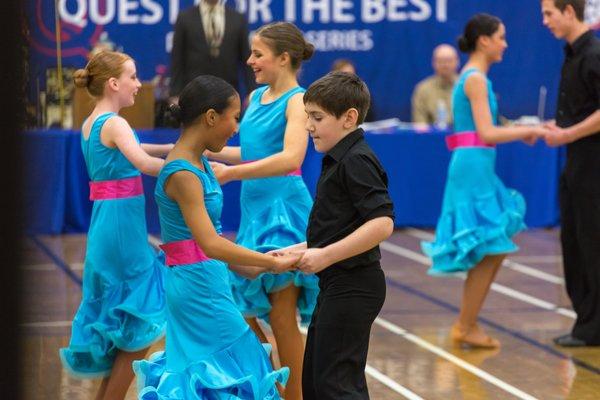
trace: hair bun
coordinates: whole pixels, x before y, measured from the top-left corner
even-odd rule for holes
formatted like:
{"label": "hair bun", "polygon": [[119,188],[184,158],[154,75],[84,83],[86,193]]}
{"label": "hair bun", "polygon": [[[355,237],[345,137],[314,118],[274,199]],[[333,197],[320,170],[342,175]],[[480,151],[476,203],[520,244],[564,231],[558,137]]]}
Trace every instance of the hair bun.
{"label": "hair bun", "polygon": [[307,60],[311,58],[313,56],[315,49],[314,45],[313,44],[309,42],[305,42],[305,45],[302,57],[303,60]]}
{"label": "hair bun", "polygon": [[168,125],[172,126],[177,128],[181,126],[182,120],[182,111],[180,106],[176,103],[172,103],[167,107],[167,111],[165,114],[165,119]]}
{"label": "hair bun", "polygon": [[458,47],[460,51],[464,53],[468,53],[471,51],[468,40],[466,39],[464,35],[460,35],[458,39]]}
{"label": "hair bun", "polygon": [[90,80],[90,76],[88,70],[86,69],[79,69],[74,72],[73,77],[74,83],[76,87],[81,87],[81,88],[89,86],[88,85]]}

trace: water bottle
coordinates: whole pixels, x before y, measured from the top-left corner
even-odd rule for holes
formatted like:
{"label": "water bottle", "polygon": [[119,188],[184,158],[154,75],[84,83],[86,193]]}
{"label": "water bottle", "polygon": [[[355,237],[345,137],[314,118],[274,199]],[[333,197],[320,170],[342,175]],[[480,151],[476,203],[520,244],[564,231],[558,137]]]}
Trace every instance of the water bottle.
{"label": "water bottle", "polygon": [[435,128],[439,130],[444,130],[448,128],[448,110],[445,102],[441,99],[437,100],[436,114],[436,118],[434,124]]}

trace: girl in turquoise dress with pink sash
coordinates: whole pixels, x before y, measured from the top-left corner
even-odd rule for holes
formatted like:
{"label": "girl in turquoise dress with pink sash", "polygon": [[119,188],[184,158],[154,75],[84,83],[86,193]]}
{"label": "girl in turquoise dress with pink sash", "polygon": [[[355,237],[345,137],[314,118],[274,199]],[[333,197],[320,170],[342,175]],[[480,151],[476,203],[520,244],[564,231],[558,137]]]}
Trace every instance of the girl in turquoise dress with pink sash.
{"label": "girl in turquoise dress with pink sash", "polygon": [[166,268],[148,242],[145,215],[145,202],[140,171],[155,176],[165,161],[159,158],[150,156],[145,150],[157,155],[167,153],[173,145],[140,145],[137,137],[126,122],[116,114],[120,108],[132,105],[140,83],[136,78],[134,60],[121,53],[105,52],[94,57],[84,69],[75,73],[76,86],[85,87],[96,97],[96,107],[82,127],[81,145],[90,180],[90,199],[94,202],[88,235],[83,277],[83,293],[81,303],[73,321],[69,346],[59,351],[64,368],[75,376],[83,378],[105,377],[96,398],[123,399],[133,377],[131,366],[133,360],[143,358],[149,346],[164,336],[166,322],[163,277]]}
{"label": "girl in turquoise dress with pink sash", "polygon": [[455,133],[446,138],[447,144],[452,153],[444,195],[442,210],[436,229],[435,242],[423,243],[423,250],[433,261],[429,274],[434,275],[448,275],[467,272],[459,318],[452,328],[451,336],[456,342],[476,347],[492,348],[500,346],[499,341],[487,335],[477,324],[477,317],[494,278],[506,255],[519,249],[510,238],[524,229],[525,201],[518,192],[506,188],[495,172],[496,144],[519,140],[524,140],[532,143],[545,132],[541,127],[497,127],[498,109],[491,82],[486,75],[491,65],[500,61],[507,46],[504,26],[498,18],[485,14],[478,14],[469,21],[459,42],[460,49],[469,54],[469,59],[455,85],[452,98]]}
{"label": "girl in turquoise dress with pink sash", "polygon": [[[266,84],[250,94],[250,103],[240,125],[240,147],[228,147],[219,153],[209,153],[210,158],[233,165],[213,164],[216,176],[222,184],[234,180],[242,180],[240,203],[241,217],[236,243],[263,253],[305,241],[308,218],[313,201],[303,181],[300,168],[304,159],[308,142],[303,97],[305,90],[298,85],[297,73],[302,61],[311,58],[314,47],[305,41],[301,31],[291,23],[283,22],[266,25],[258,29],[251,42],[252,53],[247,63],[253,68],[257,84]],[[280,275],[262,274],[252,280],[232,272],[231,281],[232,291],[237,304],[251,326],[264,343],[268,341],[256,319],[261,318],[270,324],[276,341],[281,364],[290,367],[291,373],[285,395],[286,400],[301,400],[301,377],[304,343],[297,324],[297,314],[305,324],[310,321],[318,293],[318,279],[315,274],[305,275],[299,270]]]}
{"label": "girl in turquoise dress with pink sash", "polygon": [[299,260],[299,256],[276,257],[252,251],[237,245],[222,237],[220,218],[223,201],[222,191],[206,158],[202,155],[205,150],[219,151],[236,131],[240,110],[240,98],[233,88],[221,79],[211,76],[199,76],[187,85],[180,94],[178,106],[172,106],[173,113],[183,128],[181,135],[159,175],[155,191],[159,211],[162,239],[168,267],[165,280],[167,304],[167,330],[165,351],[153,354],[148,361],[136,361],[133,367],[138,378],[139,398],[143,400],[200,400],[251,400],[280,399],[277,384],[285,385],[290,371],[286,367],[273,371],[267,347],[263,346],[248,325],[235,304],[230,288],[228,264],[241,273],[254,275],[266,271],[277,273],[285,272]]}

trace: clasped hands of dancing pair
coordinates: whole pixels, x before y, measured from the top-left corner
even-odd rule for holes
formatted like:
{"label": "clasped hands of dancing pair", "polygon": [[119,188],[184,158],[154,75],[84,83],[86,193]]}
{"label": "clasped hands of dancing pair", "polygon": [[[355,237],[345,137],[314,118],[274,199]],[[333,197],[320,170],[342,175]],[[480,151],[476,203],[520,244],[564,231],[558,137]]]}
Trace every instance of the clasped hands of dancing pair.
{"label": "clasped hands of dancing pair", "polygon": [[[294,258],[295,262],[290,267],[283,271],[292,270],[299,270],[306,274],[313,274],[322,270],[328,266],[324,249],[314,248],[309,249],[305,249],[287,250],[283,249],[279,250],[273,250],[267,253],[277,257],[287,257]],[[278,270],[273,272],[279,272]]]}
{"label": "clasped hands of dancing pair", "polygon": [[571,139],[572,134],[568,128],[561,128],[557,126],[554,120],[550,120],[538,126],[539,130],[536,130],[536,134],[530,136],[523,141],[529,145],[533,145],[540,139],[545,141],[546,145],[553,147],[557,147],[569,143]]}
{"label": "clasped hands of dancing pair", "polygon": [[[329,265],[324,249],[315,248],[307,249],[303,247],[293,249],[289,248],[277,249],[265,253],[278,258],[277,264],[268,271],[271,273],[282,273],[297,270],[302,272],[307,275],[314,274],[324,269]],[[248,278],[253,279],[265,271],[258,268],[250,266],[236,266],[236,270]]]}

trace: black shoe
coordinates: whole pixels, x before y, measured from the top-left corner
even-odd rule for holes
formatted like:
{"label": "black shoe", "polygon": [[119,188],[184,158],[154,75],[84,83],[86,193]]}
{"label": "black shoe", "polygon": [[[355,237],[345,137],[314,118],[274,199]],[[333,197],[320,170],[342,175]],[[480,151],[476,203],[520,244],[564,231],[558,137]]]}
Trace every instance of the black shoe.
{"label": "black shoe", "polygon": [[588,346],[586,342],[580,339],[574,337],[570,334],[566,334],[555,338],[553,340],[556,345],[564,347],[583,347]]}

